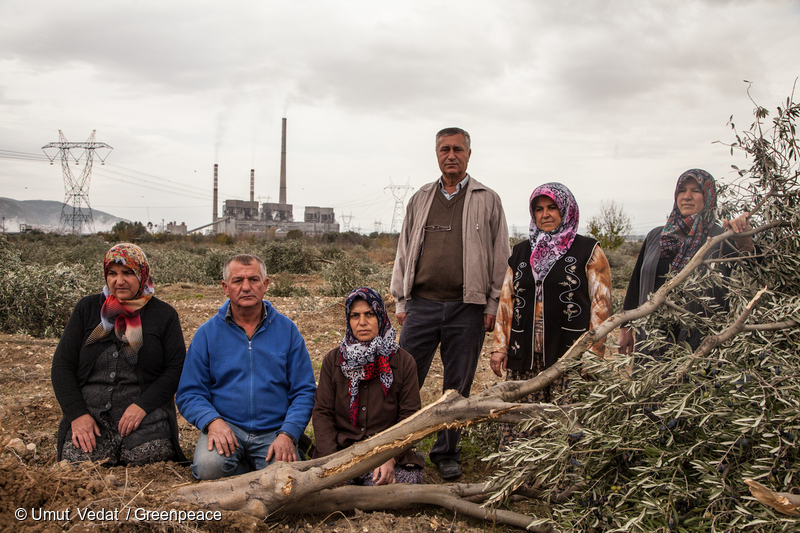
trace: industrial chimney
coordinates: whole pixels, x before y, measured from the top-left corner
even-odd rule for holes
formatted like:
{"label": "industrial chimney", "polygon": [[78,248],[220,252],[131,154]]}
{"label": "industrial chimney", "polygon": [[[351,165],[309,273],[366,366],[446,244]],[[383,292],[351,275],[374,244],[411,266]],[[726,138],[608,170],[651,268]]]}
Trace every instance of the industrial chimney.
{"label": "industrial chimney", "polygon": [[254,202],[254,169],[251,169],[250,178],[250,202]]}
{"label": "industrial chimney", "polygon": [[218,164],[214,164],[214,172],[213,195],[213,215],[212,222],[216,222],[218,218],[218,168]]}
{"label": "industrial chimney", "polygon": [[287,201],[286,194],[286,136],[287,118],[282,118],[282,131],[281,152],[280,175],[280,181],[279,204],[286,205]]}

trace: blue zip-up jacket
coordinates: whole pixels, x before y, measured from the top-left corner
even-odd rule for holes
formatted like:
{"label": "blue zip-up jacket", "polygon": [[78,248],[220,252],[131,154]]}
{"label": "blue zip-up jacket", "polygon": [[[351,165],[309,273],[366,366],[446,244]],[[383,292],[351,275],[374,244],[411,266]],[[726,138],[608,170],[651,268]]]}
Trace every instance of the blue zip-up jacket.
{"label": "blue zip-up jacket", "polygon": [[202,430],[213,419],[220,417],[245,431],[257,433],[283,430],[298,440],[306,428],[312,412],[316,387],[311,361],[304,340],[295,324],[265,300],[266,316],[250,340],[241,328],[232,321],[228,323],[225,318],[231,301],[226,301],[215,316],[198,328],[188,350],[175,400],[179,410],[186,420]]}

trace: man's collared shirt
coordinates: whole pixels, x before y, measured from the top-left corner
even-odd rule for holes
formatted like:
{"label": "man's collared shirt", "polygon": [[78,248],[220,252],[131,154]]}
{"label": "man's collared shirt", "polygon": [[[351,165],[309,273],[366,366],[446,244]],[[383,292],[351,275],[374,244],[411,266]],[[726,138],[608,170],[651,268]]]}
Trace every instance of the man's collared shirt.
{"label": "man's collared shirt", "polygon": [[[231,305],[229,305],[226,313],[225,318],[226,323],[230,324],[231,322],[244,331],[244,330],[240,325],[236,323],[232,315]],[[262,299],[261,319],[258,325],[254,331],[256,331],[262,326],[264,321],[267,316],[267,311],[266,304]]]}
{"label": "man's collared shirt", "polygon": [[439,181],[440,189],[443,194],[448,201],[455,197],[460,191],[464,187],[465,187],[470,177],[468,173],[463,180],[457,184],[455,192],[451,194],[446,192],[442,178],[440,177]]}

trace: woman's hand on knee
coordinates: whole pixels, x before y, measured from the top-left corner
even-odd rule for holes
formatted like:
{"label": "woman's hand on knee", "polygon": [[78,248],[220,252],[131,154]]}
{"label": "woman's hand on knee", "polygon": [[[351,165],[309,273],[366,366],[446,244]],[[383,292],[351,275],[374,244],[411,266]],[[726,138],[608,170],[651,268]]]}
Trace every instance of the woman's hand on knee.
{"label": "woman's hand on knee", "polygon": [[86,453],[93,452],[97,444],[95,437],[101,436],[100,430],[93,417],[88,413],[77,418],[71,422],[72,438],[72,443]]}
{"label": "woman's hand on knee", "polygon": [[135,404],[131,404],[125,411],[122,416],[118,425],[118,429],[121,436],[125,437],[129,435],[138,428],[142,420],[146,414],[142,408]]}
{"label": "woman's hand on knee", "polygon": [[396,462],[394,458],[392,458],[373,471],[372,476],[375,486],[380,485],[395,484],[395,466]]}

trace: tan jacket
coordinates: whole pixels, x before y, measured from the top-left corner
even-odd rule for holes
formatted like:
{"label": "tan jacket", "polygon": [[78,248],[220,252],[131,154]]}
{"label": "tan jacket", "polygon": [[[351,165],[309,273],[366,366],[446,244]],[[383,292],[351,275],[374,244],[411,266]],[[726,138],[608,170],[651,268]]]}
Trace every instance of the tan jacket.
{"label": "tan jacket", "polygon": [[[501,201],[496,193],[471,177],[467,183],[462,225],[464,287],[463,302],[484,305],[484,314],[496,315],[497,309],[510,251],[508,229]],[[439,186],[438,180],[422,187],[409,201],[399,239],[390,290],[396,302],[396,313],[405,313],[405,303],[410,297],[413,286],[420,245],[429,210]]]}

